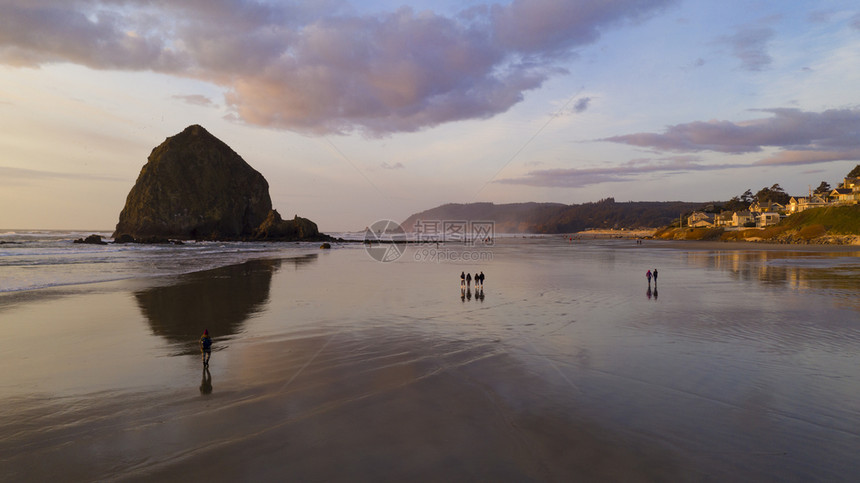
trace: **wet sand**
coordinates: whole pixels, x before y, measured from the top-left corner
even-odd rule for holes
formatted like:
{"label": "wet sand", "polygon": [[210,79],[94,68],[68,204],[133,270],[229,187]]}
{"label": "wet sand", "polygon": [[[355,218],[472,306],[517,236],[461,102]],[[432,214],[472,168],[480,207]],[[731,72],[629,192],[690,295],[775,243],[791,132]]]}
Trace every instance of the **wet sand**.
{"label": "wet sand", "polygon": [[[850,481],[860,474],[860,404],[857,400],[860,335],[856,254],[717,251],[667,247],[663,242],[604,242],[570,246],[557,240],[510,240],[493,247],[494,259],[477,263],[420,261],[410,253],[396,263],[377,263],[357,247],[291,259],[259,261],[163,280],[105,285],[34,298],[17,296],[0,300],[0,362],[7,370],[0,383],[0,480],[181,480],[185,479],[291,481],[739,481]],[[201,367],[195,340],[204,325],[212,331],[216,346],[208,372]],[[459,271],[488,273],[482,298],[474,288],[460,298]],[[644,269],[660,267],[660,286],[645,285]]]}
{"label": "wet sand", "polygon": [[614,433],[548,402],[546,388],[499,348],[499,342],[467,343],[443,340],[429,345],[422,337],[373,331],[366,333],[345,333],[255,345],[253,367],[266,375],[252,384],[216,377],[211,395],[204,401],[187,391],[126,395],[105,393],[99,402],[37,400],[21,401],[16,421],[4,421],[4,478],[10,481],[118,479],[172,481],[199,479],[202,470],[213,480],[296,481],[444,481],[461,480],[505,481],[564,480],[570,477],[632,481],[677,480],[683,471],[670,452],[624,434]]}

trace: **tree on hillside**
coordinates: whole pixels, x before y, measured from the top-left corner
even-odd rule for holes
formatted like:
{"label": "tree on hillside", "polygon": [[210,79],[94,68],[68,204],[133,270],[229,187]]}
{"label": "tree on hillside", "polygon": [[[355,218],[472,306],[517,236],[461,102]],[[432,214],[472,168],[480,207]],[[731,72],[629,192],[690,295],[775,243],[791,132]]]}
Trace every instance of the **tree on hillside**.
{"label": "tree on hillside", "polygon": [[779,203],[784,205],[789,203],[791,197],[782,189],[778,183],[773,185],[769,188],[765,187],[755,194],[756,200],[760,203],[768,203],[766,202]]}
{"label": "tree on hillside", "polygon": [[853,168],[848,174],[846,177],[852,178],[855,177],[860,177],[860,164],[859,164]]}
{"label": "tree on hillside", "polygon": [[821,181],[820,185],[814,190],[815,195],[816,194],[823,195],[829,194],[832,190],[829,184],[825,181]]}
{"label": "tree on hillside", "polygon": [[727,202],[722,206],[723,210],[731,212],[747,210],[753,199],[752,193],[750,189],[747,189],[745,192],[738,196],[734,196]]}

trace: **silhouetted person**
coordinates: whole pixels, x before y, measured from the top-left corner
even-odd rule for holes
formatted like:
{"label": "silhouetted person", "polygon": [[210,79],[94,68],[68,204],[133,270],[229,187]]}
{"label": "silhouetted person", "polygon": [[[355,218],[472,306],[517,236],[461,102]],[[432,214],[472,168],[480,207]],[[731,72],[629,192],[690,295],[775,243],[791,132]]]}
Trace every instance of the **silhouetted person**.
{"label": "silhouetted person", "polygon": [[480,279],[478,273],[476,272],[474,276],[475,286],[477,291],[478,285],[479,287]]}
{"label": "silhouetted person", "polygon": [[461,280],[461,287],[465,287],[465,272],[461,272],[460,278]]}
{"label": "silhouetted person", "polygon": [[212,385],[211,374],[208,368],[208,366],[204,366],[203,372],[203,376],[199,390],[202,395],[206,395],[211,394],[212,390]]}
{"label": "silhouetted person", "polygon": [[199,343],[201,351],[203,364],[207,368],[211,355],[211,349],[212,341],[208,333],[208,329],[204,329],[203,335],[200,338]]}
{"label": "silhouetted person", "polygon": [[471,274],[466,274],[466,284],[467,288],[469,288],[471,283],[472,277],[471,279]]}
{"label": "silhouetted person", "polygon": [[480,282],[482,289],[483,287],[485,277],[483,272],[481,270],[480,275]]}
{"label": "silhouetted person", "polygon": [[646,273],[646,277],[648,281],[649,287],[650,287],[652,276],[652,274],[650,270],[649,269]]}
{"label": "silhouetted person", "polygon": [[658,272],[656,268],[653,271],[653,276],[655,285],[656,285],[658,274]]}

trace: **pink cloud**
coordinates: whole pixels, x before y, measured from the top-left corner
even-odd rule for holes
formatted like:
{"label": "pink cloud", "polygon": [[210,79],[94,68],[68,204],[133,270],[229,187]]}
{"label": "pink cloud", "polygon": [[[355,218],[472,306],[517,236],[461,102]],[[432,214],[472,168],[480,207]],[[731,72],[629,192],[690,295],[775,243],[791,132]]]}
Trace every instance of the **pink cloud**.
{"label": "pink cloud", "polygon": [[454,18],[406,8],[374,16],[354,15],[338,0],[289,3],[267,3],[248,0],[70,0],[66,3],[43,0],[8,0],[0,5],[0,64],[31,67],[66,61],[97,69],[154,71],[213,82],[224,87],[233,116],[247,123],[318,134],[358,131],[373,135],[415,131],[457,120],[487,118],[505,111],[523,99],[526,92],[539,87],[549,78],[564,72],[558,64],[578,47],[594,42],[608,28],[640,20],[665,8],[674,0],[620,0],[615,2],[516,0],[509,4],[470,8]]}
{"label": "pink cloud", "polygon": [[[602,140],[665,151],[686,152],[712,151],[733,154],[762,152],[765,148],[777,148],[793,154],[784,158],[793,160],[789,164],[797,164],[806,155],[809,163],[821,162],[823,152],[834,159],[849,160],[856,159],[860,141],[856,133],[860,131],[860,108],[832,109],[818,113],[785,108],[759,110],[773,116],[740,122],[722,121],[694,122],[670,126],[662,133],[638,133],[611,137]],[[777,164],[782,157],[776,155],[761,161],[766,164]]]}

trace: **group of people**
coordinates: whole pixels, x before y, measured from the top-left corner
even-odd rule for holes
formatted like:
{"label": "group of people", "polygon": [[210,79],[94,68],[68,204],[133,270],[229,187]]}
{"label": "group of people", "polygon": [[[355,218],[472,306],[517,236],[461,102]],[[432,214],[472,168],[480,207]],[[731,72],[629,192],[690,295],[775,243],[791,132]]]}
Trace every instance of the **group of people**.
{"label": "group of people", "polygon": [[[460,278],[461,280],[461,288],[469,288],[473,279],[471,274],[466,274],[465,272],[461,272]],[[475,288],[483,288],[484,276],[483,272],[475,273],[474,278],[475,284]]]}
{"label": "group of people", "polygon": [[658,273],[657,269],[655,268],[652,273],[652,270],[648,270],[646,273],[646,277],[648,281],[649,287],[653,276],[655,286],[657,281]]}

